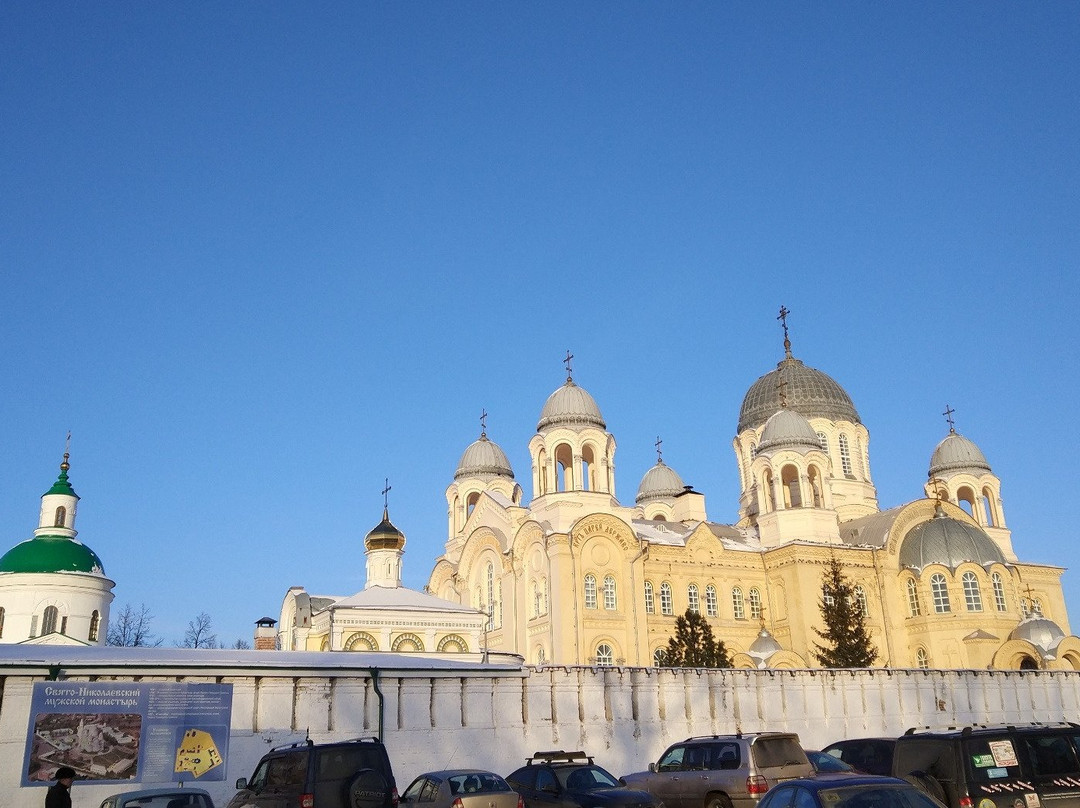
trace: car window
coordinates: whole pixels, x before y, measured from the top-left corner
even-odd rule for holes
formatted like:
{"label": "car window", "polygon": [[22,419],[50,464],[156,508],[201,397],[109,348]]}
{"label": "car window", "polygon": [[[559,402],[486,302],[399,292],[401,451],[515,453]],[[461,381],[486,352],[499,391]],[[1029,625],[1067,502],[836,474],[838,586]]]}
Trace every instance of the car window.
{"label": "car window", "polygon": [[532,789],[535,781],[535,767],[526,766],[515,771],[506,778],[509,783],[516,788]]}
{"label": "car window", "polygon": [[793,788],[794,793],[793,808],[818,808],[816,800],[813,794],[808,790],[804,788]]}
{"label": "car window", "polygon": [[778,787],[770,790],[759,804],[759,808],[791,808],[793,802],[795,789],[791,787]]}
{"label": "car window", "polygon": [[265,787],[268,767],[268,761],[263,760],[258,765],[249,782],[247,787],[252,790],[258,791]]}
{"label": "car window", "polygon": [[1074,776],[1080,774],[1080,770],[1071,739],[1064,735],[1031,735],[1018,737],[1018,741],[1026,745],[1034,776]]}
{"label": "car window", "polygon": [[420,793],[418,801],[421,802],[434,802],[437,797],[439,789],[439,782],[429,778],[425,783]]}
{"label": "car window", "polygon": [[558,783],[554,774],[550,769],[543,767],[536,772],[536,790],[541,791],[547,788],[558,790]]}
{"label": "car window", "polygon": [[421,792],[427,781],[426,777],[421,776],[415,779],[408,787],[402,796],[407,799],[418,799]]}
{"label": "car window", "polygon": [[[1012,737],[1003,734],[999,736],[983,736],[968,738],[964,743],[965,758],[968,764],[972,782],[983,784],[1022,776],[1021,762],[1018,755],[1028,753],[1025,747],[1017,749]],[[941,777],[928,769],[929,773]],[[942,744],[944,748],[949,744]]]}
{"label": "car window", "polygon": [[302,789],[307,779],[307,764],[308,754],[306,750],[271,758],[267,761],[268,765],[266,783],[268,787],[277,788],[292,786]]}
{"label": "car window", "polygon": [[714,743],[708,746],[709,753],[706,763],[708,769],[715,770],[727,770],[740,768],[740,747],[738,743],[723,743]]}
{"label": "car window", "polygon": [[753,759],[758,767],[763,768],[778,767],[791,764],[806,763],[806,756],[798,742],[792,737],[781,737],[777,738],[759,738],[752,746]]}
{"label": "car window", "polygon": [[565,788],[576,791],[589,791],[599,788],[610,788],[619,786],[618,781],[609,773],[598,766],[584,766],[579,768],[569,769],[563,769],[559,771],[559,776]]}
{"label": "car window", "polygon": [[455,775],[448,778],[451,794],[466,793],[486,793],[503,792],[511,790],[506,781],[494,774],[485,772],[478,772]]}
{"label": "car window", "polygon": [[360,769],[371,769],[383,773],[386,767],[382,749],[373,744],[353,744],[353,745],[333,747],[319,750],[316,767],[318,781],[349,779]]}
{"label": "car window", "polygon": [[680,745],[671,748],[662,756],[657,766],[658,771],[671,771],[680,770],[686,750],[685,746]]}

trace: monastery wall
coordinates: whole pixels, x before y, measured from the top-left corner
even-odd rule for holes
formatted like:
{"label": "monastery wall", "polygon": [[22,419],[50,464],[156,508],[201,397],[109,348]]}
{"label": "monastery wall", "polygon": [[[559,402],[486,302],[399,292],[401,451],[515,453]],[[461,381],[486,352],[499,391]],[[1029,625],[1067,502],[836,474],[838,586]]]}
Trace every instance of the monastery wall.
{"label": "monastery wall", "polygon": [[[201,783],[222,807],[232,795],[236,778],[249,776],[260,756],[270,747],[310,737],[317,742],[379,733],[379,689],[383,696],[383,733],[401,791],[420,772],[450,767],[480,767],[507,775],[537,749],[585,750],[617,776],[645,768],[670,743],[694,735],[781,729],[797,732],[808,749],[842,738],[899,734],[911,726],[1070,720],[1080,719],[1080,672],[870,670],[855,672],[769,670],[679,671],[546,667],[540,670],[464,671],[417,670],[381,672],[376,682],[363,670],[327,670],[324,675],[291,675],[286,671],[244,676],[223,668],[222,675],[142,675],[141,671],[94,677],[97,681],[145,681],[231,683],[233,687],[231,734],[225,782]],[[45,788],[20,788],[33,684],[43,677],[10,674],[0,679],[0,793],[11,808],[41,808]],[[167,784],[145,782],[127,787],[76,782],[72,795],[75,808],[94,808],[110,793]],[[90,678],[70,675],[68,681]]]}

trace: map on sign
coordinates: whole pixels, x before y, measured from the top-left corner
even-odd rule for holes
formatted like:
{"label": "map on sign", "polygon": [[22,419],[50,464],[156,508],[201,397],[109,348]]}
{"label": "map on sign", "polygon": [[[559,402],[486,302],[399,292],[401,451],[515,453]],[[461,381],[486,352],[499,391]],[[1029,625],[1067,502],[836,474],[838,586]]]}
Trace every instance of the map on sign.
{"label": "map on sign", "polygon": [[222,758],[215,745],[214,739],[210,733],[199,729],[189,729],[185,733],[181,744],[177,751],[174,772],[190,772],[197,778],[202,777],[205,773],[218,766],[223,762]]}

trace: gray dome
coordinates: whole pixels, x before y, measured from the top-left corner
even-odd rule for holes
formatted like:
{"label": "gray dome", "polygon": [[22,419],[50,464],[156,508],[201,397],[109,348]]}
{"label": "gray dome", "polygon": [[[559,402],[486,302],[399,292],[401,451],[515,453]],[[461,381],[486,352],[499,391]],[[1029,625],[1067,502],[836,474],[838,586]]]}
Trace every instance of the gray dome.
{"label": "gray dome", "polygon": [[793,410],[785,408],[774,413],[766,423],[757,448],[758,454],[785,449],[801,450],[804,454],[807,450],[821,450],[820,440],[816,432],[804,416]]}
{"label": "gray dome", "polygon": [[985,566],[995,562],[1004,563],[1005,559],[1001,550],[980,527],[947,516],[939,506],[933,518],[916,526],[905,536],[899,554],[899,564],[901,568],[914,568],[920,570],[931,564],[941,564],[955,570],[961,563],[972,562]]}
{"label": "gray dome", "polygon": [[1038,648],[1044,658],[1053,658],[1053,651],[1065,636],[1063,630],[1051,620],[1041,615],[1040,611],[1036,610],[1023,619],[1010,634],[1009,640],[1023,640],[1029,642]]}
{"label": "gray dome", "polygon": [[769,658],[777,652],[783,650],[780,645],[766,628],[762,627],[757,637],[751,645],[748,651],[748,655],[755,659],[758,667],[765,667]]}
{"label": "gray dome", "polygon": [[513,479],[514,476],[507,456],[497,444],[487,438],[486,434],[482,433],[479,439],[470,444],[462,455],[454,475],[455,480],[467,477],[479,477],[483,478],[502,477]]}
{"label": "gray dome", "polygon": [[787,406],[808,418],[823,417],[835,421],[861,422],[850,397],[838,383],[825,373],[805,365],[799,359],[786,358],[777,364],[777,369],[765,374],[752,384],[745,396],[739,414],[737,433],[760,426],[774,413],[781,409],[780,397],[777,383],[781,375],[785,383],[785,395]]}
{"label": "gray dome", "polygon": [[639,486],[635,501],[640,504],[651,500],[672,498],[684,492],[685,486],[679,474],[660,460],[651,468],[644,475]]}
{"label": "gray dome", "polygon": [[606,425],[596,403],[590,394],[582,388],[575,385],[569,378],[566,383],[551,394],[544,405],[537,428],[538,432],[550,428],[562,426],[580,427],[591,426],[606,430]]}
{"label": "gray dome", "polygon": [[945,472],[969,472],[977,476],[987,472],[991,472],[991,468],[983,454],[974,442],[953,431],[949,435],[939,443],[932,454],[928,476],[933,477]]}

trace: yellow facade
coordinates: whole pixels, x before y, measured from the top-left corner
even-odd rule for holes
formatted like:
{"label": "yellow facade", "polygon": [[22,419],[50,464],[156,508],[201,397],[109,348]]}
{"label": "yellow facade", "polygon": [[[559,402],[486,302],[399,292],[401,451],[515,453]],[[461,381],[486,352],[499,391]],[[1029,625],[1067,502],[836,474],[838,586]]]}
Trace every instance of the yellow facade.
{"label": "yellow facade", "polygon": [[1071,636],[1060,581],[1062,568],[1021,562],[1014,554],[996,478],[978,447],[952,430],[933,452],[925,498],[881,512],[871,475],[868,433],[846,393],[833,379],[794,358],[785,340],[785,358],[747,391],[733,444],[740,475],[739,520],[732,526],[708,521],[704,495],[691,489],[661,460],[645,474],[633,506],[615,500],[615,443],[593,398],[570,379],[547,400],[530,444],[532,499],[527,505],[503,451],[484,434],[466,450],[448,492],[448,539],[429,579],[429,592],[488,613],[486,641],[488,648],[518,653],[530,664],[649,665],[674,631],[675,618],[690,608],[705,616],[740,667],[814,667],[823,573],[835,557],[856,589],[882,665],[893,667],[1080,669],[1080,639]]}

